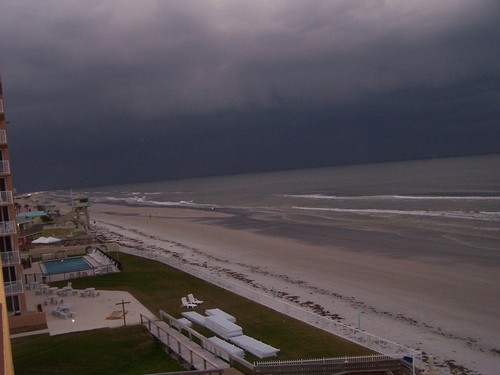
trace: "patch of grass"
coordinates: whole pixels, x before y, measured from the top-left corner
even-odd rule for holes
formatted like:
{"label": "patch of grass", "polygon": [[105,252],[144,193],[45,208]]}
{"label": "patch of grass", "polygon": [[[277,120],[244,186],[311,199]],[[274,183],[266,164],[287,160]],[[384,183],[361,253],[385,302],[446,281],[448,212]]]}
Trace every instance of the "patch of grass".
{"label": "patch of grass", "polygon": [[[119,258],[123,266],[123,272],[119,273],[89,278],[73,280],[73,287],[79,289],[92,286],[98,289],[119,290],[125,290],[129,292],[155,314],[161,309],[176,317],[181,317],[180,298],[192,292],[196,297],[205,302],[195,310],[203,313],[206,309],[215,308],[220,308],[237,318],[237,324],[243,327],[244,333],[280,349],[277,359],[302,359],[373,354],[370,350],[334,335],[287,316],[247,299],[206,282],[159,262],[122,253],[118,254],[114,253],[115,258]],[[255,359],[249,354],[246,358],[251,361]],[[208,332],[199,331],[203,334],[212,334]]]}
{"label": "patch of grass", "polygon": [[51,336],[47,335],[41,335],[12,339],[12,347],[16,374],[34,375],[81,374],[137,374],[180,371],[186,370],[178,362],[166,354],[160,345],[153,340],[145,327],[139,326],[130,326],[111,329],[103,329]]}

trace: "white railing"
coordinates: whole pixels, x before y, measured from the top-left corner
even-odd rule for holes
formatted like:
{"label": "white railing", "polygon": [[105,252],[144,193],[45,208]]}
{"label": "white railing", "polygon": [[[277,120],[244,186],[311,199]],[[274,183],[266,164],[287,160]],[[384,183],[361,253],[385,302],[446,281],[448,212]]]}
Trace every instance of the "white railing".
{"label": "white railing", "polygon": [[9,282],[5,282],[4,284],[4,287],[6,295],[20,294],[21,293],[24,291],[23,284],[21,281],[13,281]]}
{"label": "white railing", "polygon": [[[214,371],[212,372],[220,374],[224,371],[217,362],[213,360],[214,357],[206,355],[198,345],[199,351],[191,347],[167,330],[158,325],[157,323],[144,315],[140,314],[141,324],[147,327],[150,333],[152,334],[165,345],[166,345],[174,352],[190,364],[194,368]],[[196,366],[195,361],[199,363]],[[198,368],[201,364],[202,368]],[[180,336],[184,339],[186,337]]]}
{"label": "white railing", "polygon": [[3,161],[0,161],[0,174],[10,174],[10,166],[9,161],[5,160],[1,160]]}
{"label": "white railing", "polygon": [[0,205],[11,204],[13,204],[14,203],[12,191],[0,191]]}
{"label": "white railing", "polygon": [[379,373],[392,374],[395,372],[399,374],[416,375],[416,369],[411,359],[407,358],[402,359],[384,355],[371,355],[369,356],[362,356],[330,358],[324,358],[308,360],[282,360],[266,362],[257,362],[254,367],[254,374],[271,374],[279,375],[285,373],[290,375],[317,374],[325,374],[340,373],[344,374],[359,373]]}
{"label": "white railing", "polygon": [[17,233],[15,221],[2,221],[4,222],[0,222],[0,235],[6,235],[15,234]]}
{"label": "white railing", "polygon": [[6,144],[7,142],[7,138],[6,131],[4,130],[0,130],[0,144]]}
{"label": "white railing", "polygon": [[174,328],[180,332],[183,330],[186,332],[190,340],[193,341],[193,336],[201,342],[201,347],[206,349],[207,345],[217,348],[219,352],[217,356],[232,364],[236,362],[247,368],[253,373],[253,365],[242,357],[240,357],[227,350],[227,349],[214,342],[209,340],[204,336],[192,328],[180,322],[175,318],[164,311],[163,310],[159,310],[160,319],[166,322],[169,326]]}
{"label": "white railing", "polygon": [[332,358],[304,359],[292,360],[263,361],[258,361],[253,364],[256,366],[272,366],[295,365],[299,365],[316,364],[323,363],[327,364],[332,363],[343,363],[347,362],[356,363],[363,363],[372,362],[378,359],[390,359],[393,357],[381,354],[376,355],[360,356],[348,356]]}
{"label": "white railing", "polygon": [[2,252],[0,253],[2,265],[5,265],[16,264],[20,263],[20,255],[18,251],[11,251],[9,252]]}
{"label": "white railing", "polygon": [[287,315],[334,334],[384,355],[390,356],[393,358],[411,357],[416,362],[421,363],[422,359],[422,354],[421,352],[350,326],[322,316],[274,296],[263,293],[259,291],[203,271],[194,268],[176,259],[172,259],[165,255],[127,248],[121,248],[123,252],[159,261],[213,284],[247,298],[281,313]]}

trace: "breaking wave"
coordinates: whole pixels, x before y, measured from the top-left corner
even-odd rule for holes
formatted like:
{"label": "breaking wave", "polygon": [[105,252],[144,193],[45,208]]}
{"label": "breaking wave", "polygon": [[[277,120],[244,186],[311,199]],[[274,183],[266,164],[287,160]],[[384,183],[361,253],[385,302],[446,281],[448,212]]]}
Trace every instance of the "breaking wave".
{"label": "breaking wave", "polygon": [[454,196],[450,195],[442,196],[429,196],[421,195],[423,196],[401,195],[380,195],[358,196],[340,196],[320,194],[296,194],[294,195],[284,195],[285,197],[307,199],[321,199],[340,200],[344,201],[349,200],[463,200],[467,201],[474,200],[481,201],[500,200],[500,196]]}
{"label": "breaking wave", "polygon": [[348,213],[364,215],[379,216],[394,216],[398,215],[436,217],[445,218],[476,220],[500,221],[500,212],[492,211],[481,211],[477,212],[465,211],[438,211],[416,210],[402,210],[380,209],[351,209],[337,208],[313,207],[293,206],[294,209],[314,211],[325,211],[343,213]]}

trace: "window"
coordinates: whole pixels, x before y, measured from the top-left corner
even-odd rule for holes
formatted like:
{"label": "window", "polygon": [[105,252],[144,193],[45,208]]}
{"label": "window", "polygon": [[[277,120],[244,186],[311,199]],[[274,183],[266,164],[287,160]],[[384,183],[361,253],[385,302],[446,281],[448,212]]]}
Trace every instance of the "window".
{"label": "window", "polygon": [[12,245],[12,241],[10,236],[3,236],[5,237],[0,237],[0,252],[8,252],[13,251]]}
{"label": "window", "polygon": [[7,309],[8,313],[11,315],[16,314],[21,312],[19,300],[19,297],[17,296],[8,296],[10,297],[6,297]]}
{"label": "window", "polygon": [[0,210],[0,220],[3,221],[9,221],[10,219],[9,214],[9,210],[8,206],[3,206]]}
{"label": "window", "polygon": [[10,282],[17,281],[15,267],[11,266],[7,267],[4,267],[2,268],[4,281],[5,283]]}

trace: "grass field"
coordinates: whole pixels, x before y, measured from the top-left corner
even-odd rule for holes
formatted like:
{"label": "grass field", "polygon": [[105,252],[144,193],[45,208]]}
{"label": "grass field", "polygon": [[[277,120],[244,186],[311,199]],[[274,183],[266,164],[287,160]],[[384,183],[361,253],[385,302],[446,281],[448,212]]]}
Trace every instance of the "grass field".
{"label": "grass field", "polygon": [[[182,272],[156,261],[121,253],[112,255],[118,257],[123,266],[123,272],[114,274],[72,280],[73,287],[79,289],[91,286],[103,290],[124,290],[129,292],[152,312],[156,314],[161,309],[176,317],[181,317],[180,298],[191,292],[205,303],[199,307],[200,313],[209,308],[219,308],[236,317],[238,325],[242,326],[246,334],[280,349],[277,359],[304,359],[371,354],[369,350],[360,346],[289,317]],[[72,349],[86,357],[91,340],[96,340],[96,347],[101,346],[103,338],[121,329],[113,329],[102,332],[78,333],[63,335],[71,345],[65,345],[58,336],[31,337],[13,340],[13,351],[16,368],[30,356],[27,347],[33,347],[31,355],[39,359],[36,367],[53,366],[49,356],[37,356],[41,350],[54,350],[58,352]],[[125,338],[118,336],[112,345],[102,345],[102,351],[107,354],[108,362],[120,363],[124,358],[129,359],[126,349],[120,350],[109,350],[119,348],[123,339],[123,346],[127,346]],[[152,344],[153,340],[149,338],[140,345],[157,353]],[[250,361],[257,359],[247,353],[245,358]],[[127,373],[125,372],[112,372],[107,368],[100,373]],[[59,356],[63,358],[74,356],[68,354]],[[80,373],[76,370],[63,373]],[[160,370],[149,370],[142,373],[158,371]],[[62,287],[65,283],[55,284]],[[26,346],[25,341],[32,343]],[[19,371],[27,374],[32,372]],[[150,345],[145,344],[149,339]],[[168,357],[165,353],[160,356]]]}
{"label": "grass field", "polygon": [[40,335],[14,339],[12,344],[15,370],[16,374],[30,375],[79,374],[116,374],[131,375],[172,371],[181,371],[185,370],[177,361],[167,355],[160,346],[154,342],[145,328],[141,326],[134,326],[111,329],[103,329],[52,336],[46,335]]}

